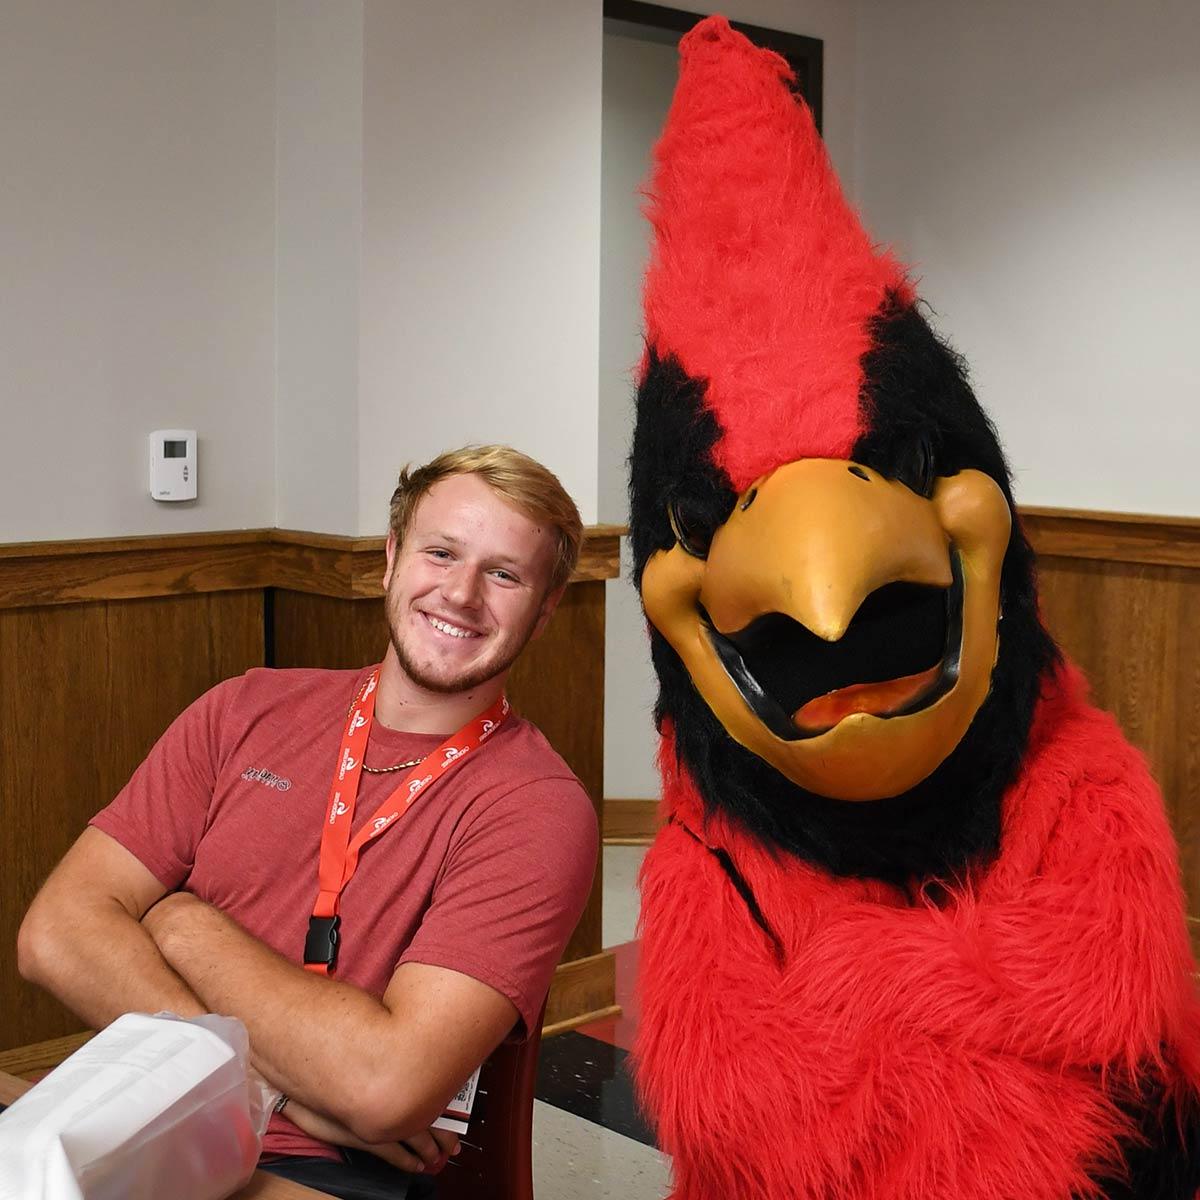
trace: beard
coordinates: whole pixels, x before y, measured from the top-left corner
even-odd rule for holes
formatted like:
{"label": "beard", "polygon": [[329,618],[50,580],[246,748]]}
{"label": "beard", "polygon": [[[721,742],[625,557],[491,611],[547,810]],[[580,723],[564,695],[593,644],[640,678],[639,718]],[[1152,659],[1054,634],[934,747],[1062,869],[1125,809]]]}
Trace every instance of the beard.
{"label": "beard", "polygon": [[514,663],[531,639],[540,615],[540,604],[531,615],[524,628],[501,643],[483,660],[467,666],[457,673],[448,675],[419,663],[409,651],[399,632],[400,621],[391,613],[389,604],[388,620],[390,641],[401,667],[412,682],[427,691],[443,695],[454,695],[468,692],[507,671]]}

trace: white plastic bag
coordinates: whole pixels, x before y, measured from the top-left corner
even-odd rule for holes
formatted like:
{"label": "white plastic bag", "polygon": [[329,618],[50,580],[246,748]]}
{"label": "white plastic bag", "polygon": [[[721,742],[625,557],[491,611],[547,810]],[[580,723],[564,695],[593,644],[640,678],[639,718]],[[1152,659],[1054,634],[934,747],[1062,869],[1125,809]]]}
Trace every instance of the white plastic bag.
{"label": "white plastic bag", "polygon": [[0,1115],[0,1200],[222,1200],[250,1179],[276,1094],[249,1069],[249,1040],[243,1025],[232,1017],[208,1016],[186,1021],[169,1015],[125,1014],[101,1032]]}

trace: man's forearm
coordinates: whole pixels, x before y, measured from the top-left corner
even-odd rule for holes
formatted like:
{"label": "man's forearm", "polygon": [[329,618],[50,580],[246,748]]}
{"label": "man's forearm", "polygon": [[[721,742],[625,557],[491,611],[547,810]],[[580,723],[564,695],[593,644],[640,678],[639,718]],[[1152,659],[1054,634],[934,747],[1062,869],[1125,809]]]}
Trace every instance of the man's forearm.
{"label": "man's forearm", "polygon": [[146,930],[114,899],[59,909],[49,904],[33,907],[18,937],[18,966],[23,977],[47,990],[92,1028],[102,1028],[123,1013],[169,1011],[185,1017],[208,1011],[197,995],[166,962]]}
{"label": "man's forearm", "polygon": [[380,1072],[378,1048],[388,1042],[389,1013],[375,998],[353,986],[310,974],[276,954],[216,909],[191,899],[171,896],[147,916],[147,924],[164,957],[210,1010],[236,1016],[248,1027],[255,1065],[272,1083],[312,1108],[329,1113],[354,1128],[365,1083]]}

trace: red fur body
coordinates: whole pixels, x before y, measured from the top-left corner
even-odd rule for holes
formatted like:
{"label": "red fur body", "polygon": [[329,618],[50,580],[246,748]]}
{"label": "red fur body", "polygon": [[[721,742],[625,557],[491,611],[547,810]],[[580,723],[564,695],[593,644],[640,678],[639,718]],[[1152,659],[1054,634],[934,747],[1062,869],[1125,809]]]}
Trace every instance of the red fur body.
{"label": "red fur body", "polygon": [[706,402],[726,433],[713,452],[736,492],[781,463],[808,457],[846,457],[861,431],[861,357],[871,344],[868,325],[890,289],[911,300],[903,269],[889,254],[877,252],[843,195],[809,111],[788,89],[791,70],[780,56],[753,46],[719,18],[710,18],[680,41],[680,78],[656,154],[647,212],[656,232],[644,295],[647,341],[660,355],[675,354],[688,376],[707,380]]}
{"label": "red fur body", "polygon": [[[675,1200],[1057,1200],[1095,1195],[1094,1176],[1120,1172],[1119,1140],[1131,1130],[1119,1104],[1152,1079],[1179,1096],[1200,1082],[1200,1031],[1175,848],[1156,787],[1111,718],[1086,704],[1078,674],[1066,670],[1049,686],[1038,708],[1021,776],[1005,795],[1000,857],[948,889],[929,887],[915,897],[882,883],[837,878],[749,839],[718,814],[705,819],[698,796],[677,765],[669,729],[661,753],[667,823],[648,855],[643,873],[643,936],[638,1081],[664,1150],[674,1156]],[[707,845],[728,852],[784,946],[781,962]]]}

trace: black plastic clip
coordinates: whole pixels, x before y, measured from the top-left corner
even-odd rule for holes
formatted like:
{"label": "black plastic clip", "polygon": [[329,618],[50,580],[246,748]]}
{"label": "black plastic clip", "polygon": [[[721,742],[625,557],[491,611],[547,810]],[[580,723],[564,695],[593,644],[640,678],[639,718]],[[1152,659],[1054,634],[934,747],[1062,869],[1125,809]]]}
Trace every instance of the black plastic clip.
{"label": "black plastic clip", "polygon": [[310,917],[304,950],[304,964],[309,965],[324,965],[331,973],[336,963],[338,946],[340,941],[339,929],[340,923],[340,914],[329,917],[314,916]]}

